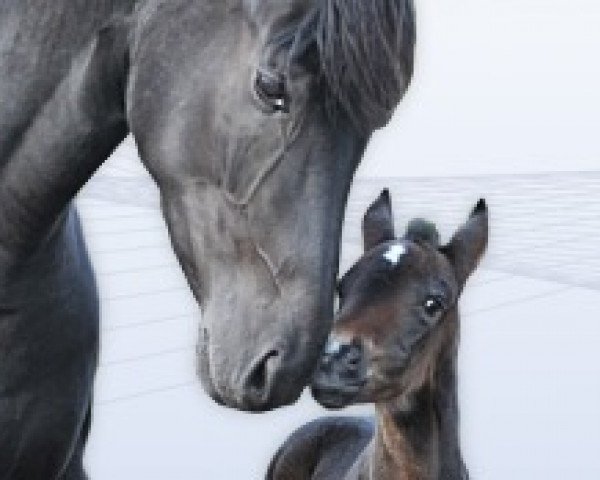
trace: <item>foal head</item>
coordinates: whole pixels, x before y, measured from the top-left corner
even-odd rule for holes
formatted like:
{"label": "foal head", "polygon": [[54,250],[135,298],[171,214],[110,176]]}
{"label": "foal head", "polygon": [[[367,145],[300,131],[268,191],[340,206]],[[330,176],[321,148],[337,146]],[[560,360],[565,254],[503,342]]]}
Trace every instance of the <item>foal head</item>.
{"label": "foal head", "polygon": [[454,235],[447,245],[440,246],[438,232],[433,224],[420,220],[412,221],[404,236],[397,239],[394,234],[390,197],[386,189],[368,210],[363,221],[364,256],[345,274],[339,285],[340,307],[335,319],[334,328],[315,374],[312,388],[315,398],[325,406],[334,408],[356,403],[375,403],[386,402],[417,391],[427,383],[434,373],[436,362],[445,345],[454,341],[458,328],[457,300],[468,277],[476,267],[487,245],[488,233],[487,207],[483,199],[478,203],[467,222]]}

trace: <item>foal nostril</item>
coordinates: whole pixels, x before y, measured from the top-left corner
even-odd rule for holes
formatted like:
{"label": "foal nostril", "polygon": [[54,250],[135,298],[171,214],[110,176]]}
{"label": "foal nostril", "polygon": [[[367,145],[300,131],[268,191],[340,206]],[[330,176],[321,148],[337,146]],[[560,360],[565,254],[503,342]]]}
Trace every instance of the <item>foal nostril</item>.
{"label": "foal nostril", "polygon": [[358,339],[351,342],[342,342],[335,338],[331,338],[326,346],[325,351],[321,359],[320,368],[322,372],[335,373],[343,377],[349,376],[354,377],[360,375],[364,362],[364,353],[362,344]]}
{"label": "foal nostril", "polygon": [[272,386],[272,378],[280,359],[280,351],[273,349],[268,352],[253,365],[250,370],[248,375],[245,380],[245,388],[248,393],[248,399],[250,403],[258,406],[266,402]]}
{"label": "foal nostril", "polygon": [[343,345],[340,350],[339,357],[340,359],[346,367],[352,370],[358,369],[362,362],[363,357],[363,353],[362,349],[359,345],[353,344]]}

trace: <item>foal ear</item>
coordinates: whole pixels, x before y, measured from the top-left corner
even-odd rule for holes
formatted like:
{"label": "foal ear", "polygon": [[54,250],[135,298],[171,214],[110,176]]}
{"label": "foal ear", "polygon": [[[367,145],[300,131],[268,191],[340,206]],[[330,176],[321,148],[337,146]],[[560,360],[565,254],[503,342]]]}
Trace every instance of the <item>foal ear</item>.
{"label": "foal ear", "polygon": [[390,194],[388,189],[384,189],[378,198],[367,210],[363,218],[362,226],[363,240],[363,246],[365,252],[384,242],[395,239],[391,201]]}
{"label": "foal ear", "polygon": [[477,203],[468,220],[454,235],[448,244],[440,249],[447,257],[452,265],[461,288],[477,266],[487,246],[489,233],[488,222],[488,211],[486,201],[482,199]]}

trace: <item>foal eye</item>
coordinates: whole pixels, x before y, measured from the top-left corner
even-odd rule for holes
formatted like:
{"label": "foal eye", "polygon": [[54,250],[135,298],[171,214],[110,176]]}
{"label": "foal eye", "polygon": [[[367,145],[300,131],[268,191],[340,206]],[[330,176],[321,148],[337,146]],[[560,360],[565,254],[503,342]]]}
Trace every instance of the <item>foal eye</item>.
{"label": "foal eye", "polygon": [[428,296],[423,304],[423,308],[427,316],[431,317],[435,317],[442,313],[444,306],[440,298],[435,296]]}
{"label": "foal eye", "polygon": [[289,103],[285,79],[283,75],[264,69],[258,69],[254,87],[257,95],[273,112],[288,112],[288,103]]}

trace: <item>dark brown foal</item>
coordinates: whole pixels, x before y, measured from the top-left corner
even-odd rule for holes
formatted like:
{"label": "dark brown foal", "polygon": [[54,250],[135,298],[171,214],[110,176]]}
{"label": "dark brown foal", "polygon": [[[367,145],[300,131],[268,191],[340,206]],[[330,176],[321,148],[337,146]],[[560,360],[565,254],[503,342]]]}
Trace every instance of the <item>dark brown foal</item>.
{"label": "dark brown foal", "polygon": [[375,422],[351,418],[326,418],[306,425],[291,436],[272,461],[266,479],[287,480],[463,480],[468,478],[459,446],[456,370],[459,324],[457,301],[468,277],[475,269],[487,245],[488,233],[487,207],[483,200],[478,203],[467,222],[454,235],[447,245],[440,247],[437,229],[431,224],[421,220],[412,221],[402,239],[395,238],[389,193],[385,190],[366,213],[363,221],[364,255],[345,275],[339,285],[340,305],[331,335],[315,374],[312,389],[314,397],[325,407],[340,408],[357,403],[374,403],[376,412]]}

